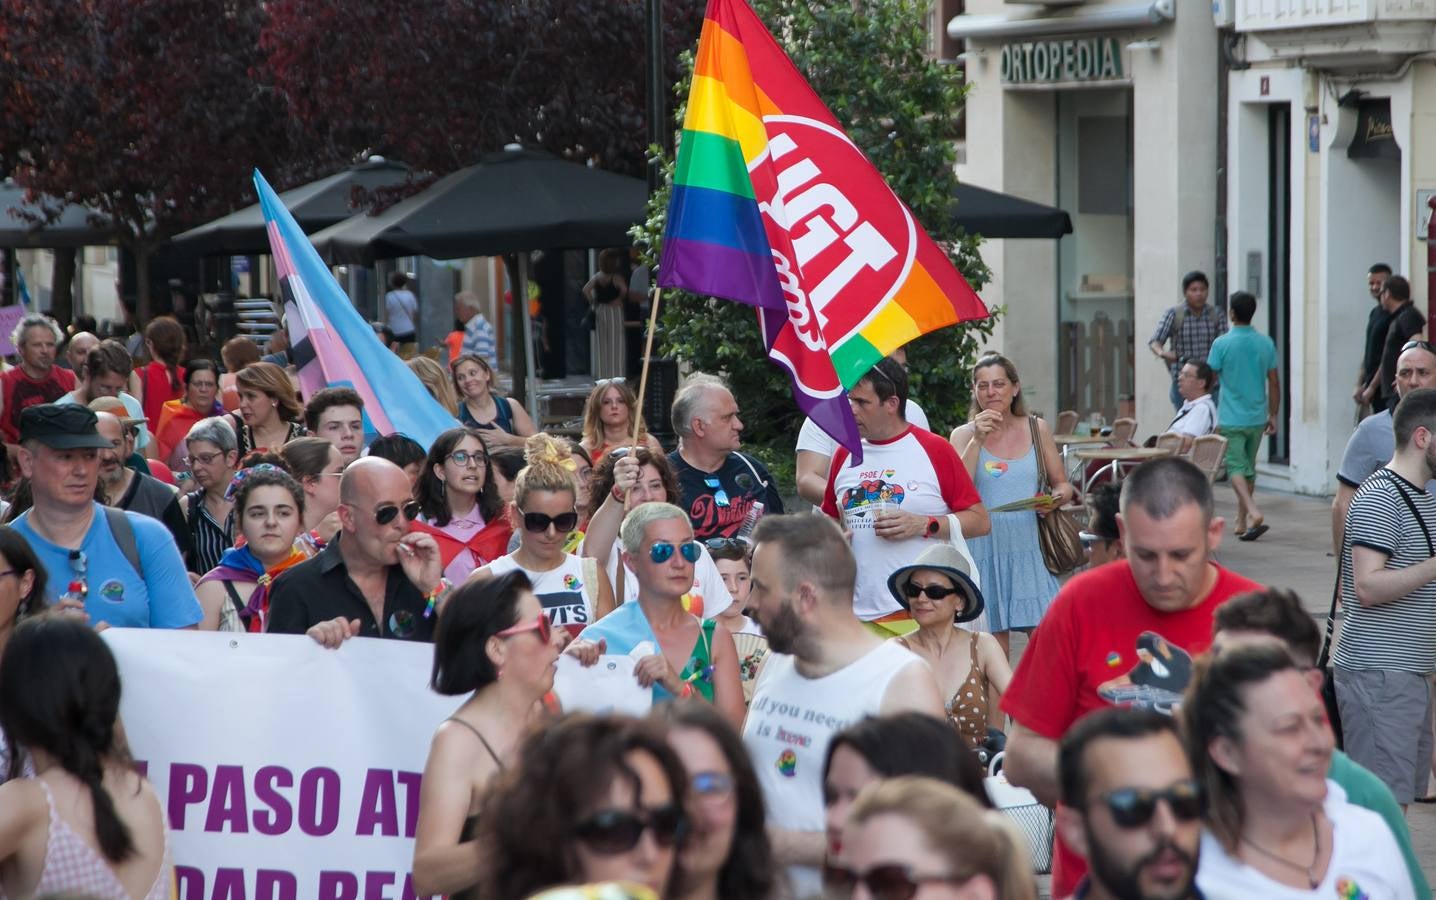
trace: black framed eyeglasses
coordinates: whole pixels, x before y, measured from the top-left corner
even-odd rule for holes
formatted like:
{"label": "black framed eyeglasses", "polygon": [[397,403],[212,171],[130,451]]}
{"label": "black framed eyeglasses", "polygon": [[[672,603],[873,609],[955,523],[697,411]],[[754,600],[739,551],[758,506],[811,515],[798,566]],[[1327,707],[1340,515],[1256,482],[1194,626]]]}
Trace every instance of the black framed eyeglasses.
{"label": "black framed eyeglasses", "polygon": [[460,467],[468,467],[471,463],[477,467],[486,465],[488,461],[487,457],[483,452],[458,450],[449,454],[446,459],[450,460]]}
{"label": "black framed eyeglasses", "polygon": [[575,529],[578,522],[578,514],[573,511],[562,513],[557,516],[550,516],[546,514],[519,510],[523,517],[523,526],[525,531],[540,534],[545,532],[552,526],[561,534],[567,534]]}
{"label": "black framed eyeglasses", "polygon": [[1100,798],[1110,812],[1115,823],[1120,827],[1130,829],[1144,826],[1153,818],[1159,801],[1165,802],[1175,818],[1185,822],[1199,819],[1204,810],[1204,796],[1200,783],[1193,779],[1186,779],[1177,782],[1162,790],[1135,788],[1124,788],[1108,792]]}
{"label": "black framed eyeglasses", "polygon": [[575,824],[573,834],[597,854],[614,855],[631,851],[638,843],[644,831],[649,831],[658,845],[665,848],[671,848],[680,842],[686,832],[686,819],[681,808],[674,804],[646,811],[602,810]]}
{"label": "black framed eyeglasses", "polygon": [[714,497],[716,504],[720,507],[728,507],[730,504],[730,500],[718,477],[705,477],[703,483],[709,490],[714,492]]}
{"label": "black framed eyeglasses", "polygon": [[823,881],[828,897],[839,898],[850,898],[859,883],[863,884],[874,900],[912,900],[926,883],[961,884],[969,879],[953,875],[919,874],[910,866],[893,863],[875,866],[861,873],[854,870],[834,865],[824,866]]}
{"label": "black framed eyeglasses", "polygon": [[184,457],[182,461],[186,467],[191,468],[197,462],[206,466],[213,464],[215,460],[226,455],[222,450],[210,453],[198,453]]}

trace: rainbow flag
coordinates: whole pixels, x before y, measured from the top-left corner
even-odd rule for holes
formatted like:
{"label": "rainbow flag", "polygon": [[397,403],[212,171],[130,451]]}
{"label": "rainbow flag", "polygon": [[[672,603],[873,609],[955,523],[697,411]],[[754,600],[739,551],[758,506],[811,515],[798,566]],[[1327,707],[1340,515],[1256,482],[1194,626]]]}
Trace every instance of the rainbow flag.
{"label": "rainbow flag", "polygon": [[798,406],[860,461],[862,448],[845,393],[881,358],[920,335],[954,323],[988,316],[983,303],[848,136],[744,0],[709,0],[698,48],[665,229],[658,284],[756,306],[771,359],[791,373]]}
{"label": "rainbow flag", "polygon": [[356,309],[264,177],[256,169],[254,177],[285,304],[291,358],[298,369],[301,390],[306,397],[327,386],[346,386],[357,390],[364,402],[365,445],[377,437],[400,432],[428,448],[439,434],[459,423],[434,399],[405,362],[388,349]]}

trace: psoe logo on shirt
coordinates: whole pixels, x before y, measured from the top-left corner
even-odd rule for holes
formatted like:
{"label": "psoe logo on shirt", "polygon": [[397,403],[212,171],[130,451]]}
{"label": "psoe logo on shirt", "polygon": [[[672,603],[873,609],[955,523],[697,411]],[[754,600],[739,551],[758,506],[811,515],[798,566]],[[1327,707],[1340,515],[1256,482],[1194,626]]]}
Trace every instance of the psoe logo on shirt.
{"label": "psoe logo on shirt", "polygon": [[124,583],[116,579],[112,579],[103,583],[99,590],[100,596],[106,601],[119,604],[124,601]]}

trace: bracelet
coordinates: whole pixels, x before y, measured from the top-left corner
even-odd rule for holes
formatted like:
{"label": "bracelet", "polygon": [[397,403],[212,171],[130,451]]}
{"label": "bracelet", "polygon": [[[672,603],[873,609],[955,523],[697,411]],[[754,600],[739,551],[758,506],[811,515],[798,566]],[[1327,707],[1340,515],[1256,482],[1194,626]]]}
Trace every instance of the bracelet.
{"label": "bracelet", "polygon": [[438,599],[446,594],[453,589],[453,583],[446,577],[441,577],[439,584],[424,595],[426,601],[426,605],[423,614],[426,619],[433,615]]}

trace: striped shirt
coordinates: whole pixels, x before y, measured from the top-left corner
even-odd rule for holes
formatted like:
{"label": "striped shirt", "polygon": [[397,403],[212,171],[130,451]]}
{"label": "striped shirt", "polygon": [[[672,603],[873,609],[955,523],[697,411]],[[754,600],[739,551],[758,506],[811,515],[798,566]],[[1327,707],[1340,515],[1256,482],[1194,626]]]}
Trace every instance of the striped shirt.
{"label": "striped shirt", "polygon": [[[1228,331],[1228,320],[1224,311],[1212,304],[1206,304],[1200,314],[1194,313],[1188,305],[1183,303],[1167,309],[1149,341],[1165,346],[1170,338],[1177,360],[1168,364],[1171,375],[1175,378],[1182,362],[1191,359],[1206,361],[1212,344],[1216,338]],[[1181,328],[1176,330],[1176,317],[1179,309],[1185,309]]]}
{"label": "striped shirt", "polygon": [[488,361],[491,368],[498,369],[496,341],[494,328],[481,313],[477,313],[464,325],[464,335],[462,343],[462,353],[476,355]]}
{"label": "striped shirt", "polygon": [[205,503],[203,490],[186,494],[186,498],[191,544],[191,553],[188,569],[201,575],[216,567],[224,551],[234,546],[235,529],[233,513],[229,514],[223,524],[217,521]]}
{"label": "striped shirt", "polygon": [[1425,675],[1436,671],[1436,582],[1429,583],[1392,603],[1363,607],[1356,598],[1352,565],[1352,547],[1360,545],[1388,556],[1385,569],[1402,569],[1421,563],[1435,555],[1421,523],[1414,518],[1402,493],[1409,498],[1428,529],[1436,527],[1436,498],[1383,466],[1359,487],[1346,515],[1341,588],[1345,620],[1333,658],[1334,665],[1353,670],[1393,670]]}

